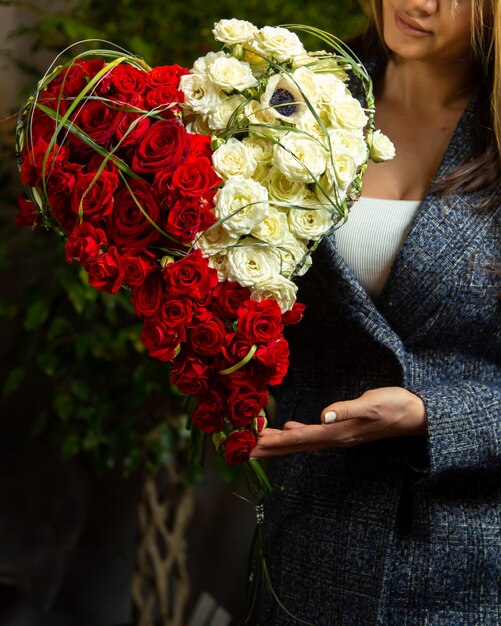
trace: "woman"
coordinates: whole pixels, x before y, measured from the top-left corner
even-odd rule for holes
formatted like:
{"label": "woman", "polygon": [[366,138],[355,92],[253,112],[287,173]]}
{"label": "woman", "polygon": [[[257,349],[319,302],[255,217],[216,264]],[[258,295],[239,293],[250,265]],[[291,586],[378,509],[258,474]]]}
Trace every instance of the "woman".
{"label": "woman", "polygon": [[[500,584],[501,340],[499,282],[493,267],[499,267],[499,234],[501,118],[501,8],[497,0],[374,0],[372,32],[379,33],[379,43],[368,45],[365,63],[373,73],[377,96],[377,125],[395,141],[397,155],[393,162],[370,166],[364,180],[364,199],[353,208],[352,218],[364,210],[367,221],[387,201],[378,218],[382,239],[375,242],[372,258],[362,260],[349,231],[351,220],[316,250],[313,266],[300,285],[299,299],[307,304],[304,321],[290,332],[292,365],[278,396],[278,428],[265,430],[252,454],[256,458],[275,457],[272,467],[274,490],[265,515],[272,580],[281,602],[297,617],[317,626],[426,625],[454,626],[493,625],[501,622]],[[268,606],[260,623],[277,625],[297,623],[278,607]]]}

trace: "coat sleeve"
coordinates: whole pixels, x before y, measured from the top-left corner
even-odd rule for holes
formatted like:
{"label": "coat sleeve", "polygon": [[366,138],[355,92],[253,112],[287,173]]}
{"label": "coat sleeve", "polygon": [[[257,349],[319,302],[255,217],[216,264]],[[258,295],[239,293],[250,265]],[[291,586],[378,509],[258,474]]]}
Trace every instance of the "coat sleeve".
{"label": "coat sleeve", "polygon": [[416,463],[414,458],[409,460],[414,469],[428,478],[435,479],[458,472],[467,472],[478,471],[495,472],[501,470],[501,387],[497,385],[472,381],[410,389],[421,398],[426,406],[428,420],[427,459],[425,463]]}

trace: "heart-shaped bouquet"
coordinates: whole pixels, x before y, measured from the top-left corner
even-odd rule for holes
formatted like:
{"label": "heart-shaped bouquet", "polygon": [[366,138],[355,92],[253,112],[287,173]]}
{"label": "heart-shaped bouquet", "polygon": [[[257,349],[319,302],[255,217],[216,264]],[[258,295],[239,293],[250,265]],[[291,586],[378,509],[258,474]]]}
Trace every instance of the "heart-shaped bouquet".
{"label": "heart-shaped bouquet", "polygon": [[[369,159],[382,160],[392,157],[393,145],[373,126],[372,83],[359,61],[332,35],[306,27],[293,27],[319,37],[333,51],[307,52],[292,29],[273,27],[258,28],[243,20],[221,20],[213,30],[224,49],[197,59],[191,71],[176,65],[151,68],[142,59],[120,51],[93,50],[49,71],[23,109],[18,123],[18,155],[26,197],[19,198],[19,225],[50,227],[66,238],[66,261],[82,263],[92,287],[111,293],[127,288],[136,313],[143,320],[142,341],[150,356],[171,364],[170,377],[178,390],[195,398],[191,427],[199,442],[201,433],[210,433],[216,448],[231,466],[248,460],[259,431],[266,425],[264,409],[268,402],[268,387],[279,384],[287,371],[289,351],[283,327],[300,321],[303,307],[296,300],[295,277],[306,273],[317,243],[346,218],[361,189],[361,179]],[[346,88],[349,76],[359,80],[364,106]]]}

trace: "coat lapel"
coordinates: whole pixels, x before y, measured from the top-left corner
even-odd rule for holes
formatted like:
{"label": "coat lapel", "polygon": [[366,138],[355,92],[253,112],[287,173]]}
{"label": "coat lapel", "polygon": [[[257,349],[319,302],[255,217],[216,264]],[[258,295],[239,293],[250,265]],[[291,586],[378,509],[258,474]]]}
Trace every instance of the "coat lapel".
{"label": "coat lapel", "polygon": [[[485,231],[492,217],[492,210],[478,208],[480,196],[476,194],[463,194],[449,193],[441,197],[435,191],[430,191],[425,198],[414,219],[408,235],[393,264],[382,294],[375,304],[386,320],[407,345],[425,335],[440,313],[451,293],[465,279],[465,263],[473,257],[477,240]],[[450,172],[466,158],[474,142],[473,131],[477,99],[473,99],[465,109],[434,178],[438,179]]]}
{"label": "coat lapel", "polygon": [[[438,313],[447,295],[454,287],[460,266],[464,266],[464,253],[486,220],[477,220],[477,228],[473,227],[469,218],[475,199],[471,194],[467,196],[449,193],[441,199],[434,191],[430,191],[417,212],[405,242],[397,255],[381,297],[376,302],[371,299],[337,251],[334,235],[324,238],[314,255],[314,263],[321,265],[320,279],[324,281],[327,297],[340,298],[348,316],[357,321],[363,329],[394,353],[404,369],[405,350],[403,343],[422,335],[426,330],[430,322]],[[450,171],[464,159],[467,150],[471,149],[476,102],[472,100],[464,111],[436,174],[437,179]],[[337,289],[332,289],[332,280],[337,282]]]}

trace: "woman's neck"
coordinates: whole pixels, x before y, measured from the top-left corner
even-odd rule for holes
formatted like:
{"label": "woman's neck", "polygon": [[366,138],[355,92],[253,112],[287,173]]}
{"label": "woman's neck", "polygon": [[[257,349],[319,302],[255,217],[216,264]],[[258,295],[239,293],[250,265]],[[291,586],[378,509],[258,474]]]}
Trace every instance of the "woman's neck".
{"label": "woman's neck", "polygon": [[476,91],[478,83],[477,74],[473,62],[469,60],[449,65],[404,59],[395,56],[390,58],[386,66],[381,83],[380,95],[384,98],[397,103],[399,107],[419,113],[430,113],[438,109],[462,109]]}

